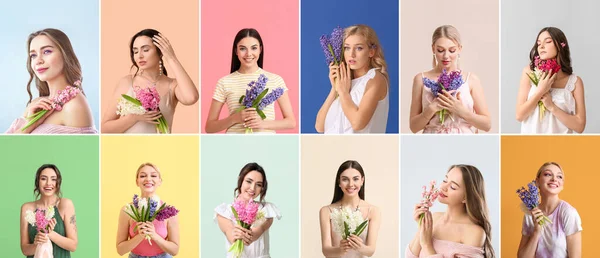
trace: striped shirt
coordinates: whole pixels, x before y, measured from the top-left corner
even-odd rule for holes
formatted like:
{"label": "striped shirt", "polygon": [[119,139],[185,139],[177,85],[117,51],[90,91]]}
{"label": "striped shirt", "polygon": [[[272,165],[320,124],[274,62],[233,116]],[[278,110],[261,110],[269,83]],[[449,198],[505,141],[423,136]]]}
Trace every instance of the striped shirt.
{"label": "striped shirt", "polygon": [[[249,74],[243,74],[236,71],[218,80],[213,99],[222,103],[226,103],[231,116],[241,105],[239,102],[241,96],[245,95],[248,84],[252,81],[257,81],[260,74],[264,74],[268,79],[266,87],[270,91],[276,88],[282,88],[287,92],[287,88],[283,79],[278,75],[271,73],[259,68],[256,72]],[[275,114],[274,103],[262,109],[266,116],[266,120],[275,120]],[[236,124],[227,129],[227,133],[244,133],[245,131],[243,124]],[[254,132],[270,133],[274,133],[274,130],[255,129]]]}

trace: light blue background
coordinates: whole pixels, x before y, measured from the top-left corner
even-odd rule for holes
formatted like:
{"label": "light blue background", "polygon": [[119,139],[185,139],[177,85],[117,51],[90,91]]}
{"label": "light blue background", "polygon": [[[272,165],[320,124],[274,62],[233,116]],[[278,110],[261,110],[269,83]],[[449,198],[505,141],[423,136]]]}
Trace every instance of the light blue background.
{"label": "light blue background", "polygon": [[[400,188],[401,194],[401,247],[402,253],[414,237],[418,229],[417,223],[413,220],[414,206],[421,200],[422,186],[427,185],[432,180],[436,180],[437,186],[442,182],[449,167],[454,164],[469,164],[478,168],[482,174],[485,184],[485,192],[492,232],[492,244],[497,258],[500,251],[500,206],[499,189],[500,185],[499,172],[499,137],[478,135],[464,136],[434,136],[416,135],[408,136],[402,135],[401,140],[401,184]],[[432,212],[444,212],[447,206],[436,201],[431,209]]]}
{"label": "light blue background", "polygon": [[[0,75],[2,79],[2,99],[0,103],[0,132],[4,132],[16,118],[22,116],[29,98],[26,90],[26,86],[29,79],[29,75],[26,68],[28,55],[27,37],[31,33],[46,28],[54,28],[62,30],[69,38],[82,67],[83,81],[83,88],[92,111],[95,126],[99,129],[99,4],[97,0],[61,0],[51,1],[30,0],[26,1],[4,1],[0,10],[0,30],[2,34],[0,42],[0,48],[3,52],[0,61]],[[33,81],[32,84],[32,94],[34,98],[38,95]]]}

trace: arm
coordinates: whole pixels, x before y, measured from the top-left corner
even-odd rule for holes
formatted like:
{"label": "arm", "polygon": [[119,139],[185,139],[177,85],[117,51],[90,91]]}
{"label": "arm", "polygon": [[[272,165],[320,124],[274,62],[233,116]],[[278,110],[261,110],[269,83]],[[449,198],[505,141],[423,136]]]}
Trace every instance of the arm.
{"label": "arm", "polygon": [[569,258],[581,258],[582,256],[582,238],[581,231],[577,232],[577,233],[570,235],[567,236],[567,251]]}
{"label": "arm", "polygon": [[286,91],[277,101],[283,116],[283,119],[279,120],[262,120],[257,112],[252,112],[253,121],[249,120],[247,123],[247,126],[253,129],[266,129],[271,130],[290,129],[295,127],[296,123],[291,104],[289,97]]}
{"label": "arm", "polygon": [[317,114],[315,124],[315,128],[318,133],[322,133],[324,132],[324,128],[326,116],[331,106],[337,95],[335,90],[332,88],[329,93],[325,101],[322,105]]}
{"label": "arm", "polygon": [[337,247],[333,247],[331,233],[330,212],[328,207],[322,207],[320,211],[320,224],[321,234],[322,248],[322,252],[325,257],[338,257],[342,256],[345,252],[341,246]]}
{"label": "arm", "polygon": [[154,36],[153,40],[155,45],[160,49],[164,57],[165,62],[169,64],[169,68],[173,71],[176,79],[175,96],[179,102],[185,105],[191,105],[197,102],[199,98],[199,94],[197,89],[195,85],[192,80],[176,57],[174,50],[169,41],[161,32],[159,35]]}
{"label": "arm", "polygon": [[528,100],[528,95],[531,87],[531,83],[528,74],[532,72],[528,65],[523,69],[520,84],[520,85],[517,97],[516,112],[516,119],[521,122],[528,118],[535,109],[539,101],[542,97],[549,89],[550,86],[545,86],[542,89],[542,79],[538,84],[538,90]]}
{"label": "arm", "polygon": [[273,222],[273,218],[267,218],[266,221],[257,227],[252,227],[251,229],[252,235],[251,242],[253,242],[257,240],[262,234],[270,228]]}
{"label": "arm", "polygon": [[66,236],[62,236],[54,231],[51,231],[48,235],[51,241],[60,247],[71,252],[75,252],[78,242],[78,236],[76,226],[75,209],[73,203],[70,199],[62,198],[60,204],[60,210],[64,211],[65,218],[66,218],[64,222],[65,226],[65,230]]}
{"label": "arm", "polygon": [[460,114],[463,119],[468,123],[476,128],[488,132],[491,128],[490,114],[489,114],[482,87],[479,78],[475,74],[471,74],[470,78],[471,92],[472,97],[474,102],[474,112],[465,112],[464,114]]}
{"label": "arm", "polygon": [[366,241],[366,245],[364,245],[360,248],[358,250],[362,255],[370,257],[375,253],[376,247],[376,243],[378,236],[378,232],[380,227],[381,219],[381,213],[378,208],[373,206],[371,209],[369,216],[370,220],[369,221],[369,225],[367,237]]}
{"label": "arm", "polygon": [[118,83],[111,100],[106,108],[102,117],[101,128],[103,133],[123,133],[137,122],[134,115],[120,116],[116,114],[117,106],[122,94],[126,94],[129,88],[132,83],[132,78],[129,76],[124,76]]}
{"label": "arm", "polygon": [[[584,92],[584,87],[583,83],[580,78],[577,79],[573,93],[575,99],[576,107],[576,111],[574,115],[569,114],[556,106],[551,100],[551,99],[544,101],[544,103],[549,111],[562,123],[570,129],[578,133],[582,133],[585,127],[586,123],[586,114]],[[550,96],[549,94],[544,96]]]}
{"label": "arm", "polygon": [[[129,240],[129,223],[130,217],[122,210],[120,210],[119,217],[117,235],[117,240],[116,245],[117,249],[117,253],[121,256],[129,252],[135,248],[139,243],[145,239],[143,234],[138,234]],[[138,225],[142,225],[139,222]]]}
{"label": "arm", "polygon": [[[531,210],[532,218],[536,218],[533,222],[535,227],[532,234],[527,235],[523,234],[519,246],[517,256],[519,258],[534,258],[537,248],[538,242],[542,232],[542,226],[539,225],[539,221],[543,219],[541,210],[537,207]],[[524,217],[523,222],[523,228],[525,228],[527,224],[526,221],[528,217]]]}
{"label": "arm", "polygon": [[179,251],[179,242],[180,238],[179,233],[179,229],[178,216],[174,216],[166,221],[167,225],[167,230],[168,234],[167,239],[164,239],[155,232],[151,222],[146,223],[152,227],[151,234],[151,239],[157,244],[160,249],[173,256],[177,255]]}
{"label": "arm", "polygon": [[[343,112],[350,122],[353,130],[358,131],[364,129],[370,121],[380,100],[384,99],[387,93],[387,85],[385,77],[378,72],[375,77],[367,82],[364,94],[358,106],[353,101],[349,91],[349,87],[345,90],[338,91]],[[341,78],[340,83],[344,82],[344,77]],[[350,67],[347,68],[349,74]],[[346,65],[342,65],[343,68]]]}
{"label": "arm", "polygon": [[208,133],[216,133],[227,129],[238,123],[243,123],[242,113],[245,111],[240,112],[236,112],[223,119],[219,119],[220,114],[224,103],[218,101],[213,99],[211,103],[208,116],[206,120],[205,127],[205,131]]}
{"label": "arm", "polygon": [[29,242],[28,223],[25,219],[25,215],[27,210],[32,210],[33,208],[27,203],[22,205],[21,209],[20,224],[20,244],[23,255],[27,256],[31,256],[35,254],[36,246],[35,244],[30,244]]}
{"label": "arm", "polygon": [[416,133],[424,129],[429,122],[437,111],[441,110],[437,100],[433,100],[432,105],[429,105],[424,108],[422,106],[423,83],[421,75],[417,74],[413,80],[413,84],[411,101],[410,114],[410,128],[413,133]]}
{"label": "arm", "polygon": [[22,117],[29,117],[33,115],[33,114],[42,110],[48,110],[48,112],[36,122],[23,131],[22,132],[22,128],[27,125],[29,121],[26,118],[24,123],[20,124],[16,124],[15,128],[9,129],[9,133],[18,134],[29,134],[45,121],[54,111],[52,107],[52,101],[47,97],[40,97],[35,99],[27,105],[26,109]]}

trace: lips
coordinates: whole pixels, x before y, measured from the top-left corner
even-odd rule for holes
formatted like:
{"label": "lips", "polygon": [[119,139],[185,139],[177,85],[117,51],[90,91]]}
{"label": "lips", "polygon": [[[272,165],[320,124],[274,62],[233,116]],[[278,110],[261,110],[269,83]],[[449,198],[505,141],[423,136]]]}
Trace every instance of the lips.
{"label": "lips", "polygon": [[138,64],[140,66],[144,66],[146,63],[146,61],[139,61]]}
{"label": "lips", "polygon": [[349,64],[353,65],[357,63],[356,62],[355,60],[349,60],[348,63]]}
{"label": "lips", "polygon": [[39,68],[36,70],[38,74],[40,74],[46,71],[47,70],[49,69],[47,68]]}
{"label": "lips", "polygon": [[446,195],[441,192],[439,192],[439,197],[443,198],[447,198],[447,195]]}
{"label": "lips", "polygon": [[154,186],[154,184],[150,183],[145,183],[144,186],[146,188],[150,188]]}
{"label": "lips", "polygon": [[553,183],[549,183],[548,185],[547,183],[548,187],[553,188],[558,188],[559,187],[558,184]]}
{"label": "lips", "polygon": [[350,188],[346,188],[346,191],[351,194],[352,193],[356,192],[358,189],[354,187]]}
{"label": "lips", "polygon": [[451,62],[449,61],[443,61],[441,62],[445,65],[447,65]]}

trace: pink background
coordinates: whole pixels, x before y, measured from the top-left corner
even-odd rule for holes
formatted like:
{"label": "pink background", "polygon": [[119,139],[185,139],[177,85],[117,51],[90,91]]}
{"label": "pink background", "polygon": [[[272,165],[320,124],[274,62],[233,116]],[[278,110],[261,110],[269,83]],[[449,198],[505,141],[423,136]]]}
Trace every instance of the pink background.
{"label": "pink background", "polygon": [[[237,0],[229,1],[201,1],[201,122],[202,132],[205,133],[204,126],[208,113],[217,80],[230,73],[232,44],[236,33],[243,28],[255,28],[260,34],[263,41],[265,52],[263,67],[266,71],[280,75],[286,83],[297,125],[294,129],[277,131],[280,133],[298,133],[298,127],[299,58],[299,49],[298,0],[285,1],[271,0],[260,0],[256,2],[252,2]],[[228,109],[224,104],[220,118],[228,117]],[[276,103],[276,119],[282,118],[279,107]]]}

